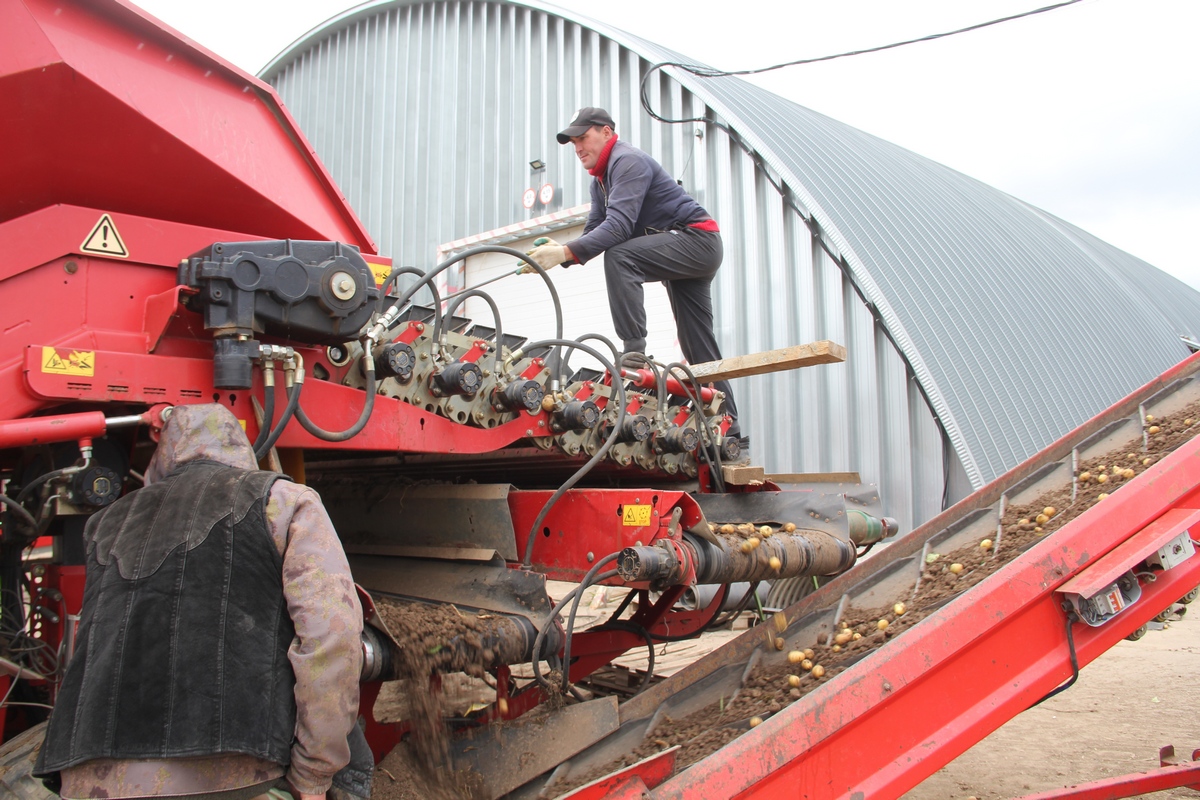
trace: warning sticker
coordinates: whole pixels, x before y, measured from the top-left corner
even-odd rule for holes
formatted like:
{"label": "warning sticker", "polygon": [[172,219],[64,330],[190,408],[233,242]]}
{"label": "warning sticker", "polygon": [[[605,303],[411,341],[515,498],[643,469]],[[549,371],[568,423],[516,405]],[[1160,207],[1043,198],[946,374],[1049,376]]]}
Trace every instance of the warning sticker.
{"label": "warning sticker", "polygon": [[391,267],[387,265],[374,263],[368,261],[367,263],[373,274],[377,286],[382,286],[391,271]]}
{"label": "warning sticker", "polygon": [[105,213],[96,224],[81,245],[81,252],[85,253],[124,258],[128,257],[128,251],[109,214]]}
{"label": "warning sticker", "polygon": [[64,375],[93,377],[95,368],[95,351],[71,351],[65,355],[59,353],[55,347],[42,347],[42,363],[41,372]]}
{"label": "warning sticker", "polygon": [[622,521],[623,526],[634,526],[643,527],[651,524],[652,512],[652,506],[648,505],[626,505],[623,510]]}

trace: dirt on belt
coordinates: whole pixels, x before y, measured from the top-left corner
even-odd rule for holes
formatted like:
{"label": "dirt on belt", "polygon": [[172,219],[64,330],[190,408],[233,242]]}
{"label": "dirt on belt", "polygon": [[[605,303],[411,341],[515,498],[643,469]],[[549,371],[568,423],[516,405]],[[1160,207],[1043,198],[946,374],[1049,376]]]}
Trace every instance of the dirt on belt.
{"label": "dirt on belt", "polygon": [[554,788],[563,793],[678,744],[677,770],[682,770],[716,751],[762,720],[779,711],[881,645],[910,628],[957,595],[991,575],[1044,536],[1061,527],[1197,434],[1200,402],[1147,426],[1146,447],[1140,438],[1099,457],[1087,459],[1078,466],[1078,485],[1073,503],[1071,486],[1047,493],[1028,504],[1008,506],[1002,518],[1000,542],[985,548],[976,543],[941,555],[925,565],[915,596],[906,595],[875,609],[849,609],[837,626],[841,643],[827,645],[815,640],[802,651],[788,653],[797,663],[755,668],[737,696],[677,720],[666,718],[658,724],[645,742],[622,758]]}
{"label": "dirt on belt", "polygon": [[399,685],[405,690],[410,731],[407,740],[393,750],[375,769],[371,798],[381,800],[471,800],[481,784],[480,776],[466,771],[455,772],[450,765],[449,737],[442,691],[437,685],[443,672],[463,672],[476,677],[483,677],[485,656],[480,631],[488,626],[489,617],[458,609],[452,605],[436,605],[402,601],[383,596],[375,598],[377,610],[397,642]]}

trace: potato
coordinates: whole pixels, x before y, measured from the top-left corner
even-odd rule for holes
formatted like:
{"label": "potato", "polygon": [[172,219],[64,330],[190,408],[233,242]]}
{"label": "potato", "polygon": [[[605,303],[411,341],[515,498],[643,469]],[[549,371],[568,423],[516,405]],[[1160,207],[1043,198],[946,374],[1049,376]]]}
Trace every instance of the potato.
{"label": "potato", "polygon": [[819,664],[813,666],[811,673],[814,678],[820,678],[824,676],[825,670],[823,666]]}
{"label": "potato", "polygon": [[782,526],[781,530],[787,533],[791,533],[795,531],[797,526],[791,522],[787,522]]}
{"label": "potato", "polygon": [[797,675],[792,674],[787,677],[788,685],[793,688],[798,688],[801,684],[801,678]]}
{"label": "potato", "polygon": [[1053,506],[1048,506],[1043,509],[1042,513],[1049,518],[1051,518],[1058,512]]}
{"label": "potato", "polygon": [[987,551],[991,550],[993,546],[993,541],[990,539],[983,539],[979,544],[979,546],[982,550]]}
{"label": "potato", "polygon": [[790,663],[797,664],[804,660],[805,656],[804,652],[797,650],[789,651],[787,658]]}
{"label": "potato", "polygon": [[886,631],[890,624],[887,619],[880,619],[876,624],[877,629],[880,631]]}
{"label": "potato", "polygon": [[1160,427],[1156,425],[1151,425],[1147,430],[1148,433],[1152,435],[1156,434],[1160,432]]}
{"label": "potato", "polygon": [[769,560],[769,564],[770,568],[776,572],[780,571],[782,564],[781,560],[777,556],[772,556]]}
{"label": "potato", "polygon": [[906,610],[906,605],[902,602],[897,602],[893,607],[893,612],[896,616],[900,616],[904,614]]}
{"label": "potato", "polygon": [[959,574],[965,569],[961,563],[954,563],[949,566],[949,571],[954,574]]}
{"label": "potato", "polygon": [[811,671],[813,666],[813,662],[809,659],[804,659],[800,664],[801,668],[806,671]]}
{"label": "potato", "polygon": [[762,724],[763,720],[760,716],[755,716],[749,719],[749,724],[751,728],[756,727],[761,724]]}

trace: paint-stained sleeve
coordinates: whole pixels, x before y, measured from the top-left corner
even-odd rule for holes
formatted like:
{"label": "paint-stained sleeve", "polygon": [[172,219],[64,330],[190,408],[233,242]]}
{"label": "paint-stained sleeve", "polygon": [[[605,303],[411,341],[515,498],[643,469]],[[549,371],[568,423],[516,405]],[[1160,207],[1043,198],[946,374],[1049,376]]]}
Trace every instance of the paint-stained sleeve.
{"label": "paint-stained sleeve", "polygon": [[288,653],[295,676],[296,726],[288,777],[297,790],[321,795],[329,789],[333,775],[350,761],[347,738],[358,713],[361,652],[362,613],[342,545],[316,492],[288,481],[278,481],[271,490],[267,514],[275,541],[283,557],[283,591],[296,634]]}

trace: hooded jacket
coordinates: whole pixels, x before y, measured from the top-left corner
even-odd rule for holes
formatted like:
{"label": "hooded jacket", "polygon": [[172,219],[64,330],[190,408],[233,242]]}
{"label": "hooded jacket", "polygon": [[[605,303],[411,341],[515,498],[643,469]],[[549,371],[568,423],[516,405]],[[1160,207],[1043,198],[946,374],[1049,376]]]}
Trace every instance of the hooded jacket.
{"label": "hooded jacket", "polygon": [[[175,525],[154,521],[152,528],[166,533],[145,539],[134,560],[130,549],[110,540],[114,536],[137,536],[109,524],[88,525],[89,571],[83,618],[88,623],[87,595],[95,597],[93,581],[106,569],[98,559],[107,556],[123,577],[153,575],[160,564],[176,565],[185,552],[210,553],[218,538],[202,533],[233,524],[239,546],[231,565],[253,575],[255,603],[278,603],[279,629],[263,638],[263,620],[257,620],[255,658],[275,665],[252,684],[251,691],[274,692],[290,686],[291,697],[283,697],[274,727],[294,724],[294,730],[266,736],[273,744],[247,746],[240,739],[231,752],[219,746],[187,755],[168,747],[160,758],[140,752],[137,757],[94,758],[62,768],[62,797],[143,796],[213,792],[252,786],[284,775],[298,791],[321,794],[328,790],[334,774],[350,760],[347,736],[357,717],[362,615],[342,547],[317,495],[310,489],[256,469],[252,449],[237,419],[221,405],[176,407],[166,426],[145,477],[159,515],[188,514]],[[232,497],[236,511],[230,516],[229,505],[215,510],[210,501],[188,504],[188,497],[197,496],[196,479],[227,482],[232,488],[205,497]],[[175,625],[185,638],[189,624],[186,603],[173,619],[156,621],[145,642],[166,634],[160,628]],[[72,723],[76,710],[59,704],[52,715],[46,743]],[[246,687],[224,686],[212,702],[247,702]],[[132,495],[109,508],[116,516],[132,513]],[[177,722],[183,717],[173,700],[161,718]],[[278,641],[279,657],[272,661],[264,651],[276,648],[264,641]],[[164,741],[195,743],[195,737],[164,737]],[[225,633],[225,641],[238,644],[237,630]],[[77,667],[76,659],[69,665],[64,687]],[[145,531],[146,517],[133,515]],[[110,714],[117,719],[122,709],[114,706]],[[207,674],[195,676],[198,684],[208,679]],[[137,629],[133,618],[126,627]]]}

